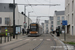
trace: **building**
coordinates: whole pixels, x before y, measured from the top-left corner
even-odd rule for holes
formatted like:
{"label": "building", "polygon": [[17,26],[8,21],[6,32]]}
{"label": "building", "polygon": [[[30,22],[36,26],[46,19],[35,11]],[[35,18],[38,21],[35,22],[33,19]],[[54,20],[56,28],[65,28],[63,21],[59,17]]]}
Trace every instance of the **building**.
{"label": "building", "polygon": [[[0,32],[4,32],[6,27],[11,26],[12,28],[12,29],[8,29],[12,32],[13,32],[13,4],[7,3],[0,3]],[[26,19],[27,18],[29,18],[25,16],[27,15],[23,14],[22,14],[18,12],[18,7],[16,3],[15,8],[15,25],[21,27],[21,31],[23,27],[24,29],[25,27],[24,28],[25,22],[28,23]],[[29,21],[31,22],[30,18]]]}
{"label": "building", "polygon": [[67,29],[67,33],[73,35],[75,35],[75,30],[74,32],[75,28],[75,21],[74,23],[75,19],[74,21],[75,17],[74,18],[75,14],[75,0],[65,0],[65,15],[68,22]]}
{"label": "building", "polygon": [[52,16],[49,17],[50,25],[50,30],[53,31],[54,29],[54,17]]}
{"label": "building", "polygon": [[55,11],[54,18],[54,32],[58,26],[61,30],[62,24],[62,20],[66,20],[65,13],[65,11]]}
{"label": "building", "polygon": [[41,23],[43,31],[44,34],[44,23]]}
{"label": "building", "polygon": [[44,27],[44,33],[50,33],[50,24],[49,20],[45,20]]}

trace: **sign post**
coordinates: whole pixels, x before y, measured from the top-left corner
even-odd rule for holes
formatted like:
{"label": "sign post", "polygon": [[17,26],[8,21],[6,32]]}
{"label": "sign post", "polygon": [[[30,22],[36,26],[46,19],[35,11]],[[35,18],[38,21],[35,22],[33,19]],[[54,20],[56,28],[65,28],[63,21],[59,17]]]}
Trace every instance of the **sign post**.
{"label": "sign post", "polygon": [[[62,23],[62,25],[66,27],[67,25],[67,20],[63,20]],[[66,41],[66,32],[64,32],[64,41]]]}

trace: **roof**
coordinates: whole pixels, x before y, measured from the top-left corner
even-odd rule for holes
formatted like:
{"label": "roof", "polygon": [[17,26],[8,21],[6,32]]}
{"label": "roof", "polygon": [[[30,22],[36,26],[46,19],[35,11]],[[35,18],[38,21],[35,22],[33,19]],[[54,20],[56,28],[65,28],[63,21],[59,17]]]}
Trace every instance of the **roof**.
{"label": "roof", "polygon": [[43,25],[44,25],[44,23],[40,23]]}
{"label": "roof", "polygon": [[52,20],[53,20],[53,16],[50,16],[49,19]]}
{"label": "roof", "polygon": [[0,12],[13,12],[13,4],[9,3],[0,3]]}
{"label": "roof", "polygon": [[55,14],[58,15],[65,15],[65,11],[55,11]]}
{"label": "roof", "polygon": [[45,23],[48,23],[50,21],[46,20],[45,19]]}

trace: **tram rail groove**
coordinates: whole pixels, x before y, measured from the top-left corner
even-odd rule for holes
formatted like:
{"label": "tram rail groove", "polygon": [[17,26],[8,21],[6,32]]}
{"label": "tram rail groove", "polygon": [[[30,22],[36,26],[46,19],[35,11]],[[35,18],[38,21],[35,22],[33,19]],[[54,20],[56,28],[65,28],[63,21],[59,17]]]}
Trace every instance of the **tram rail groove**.
{"label": "tram rail groove", "polygon": [[[17,43],[26,39],[21,39],[23,40],[20,40],[13,42],[12,43],[1,46],[0,45],[0,49],[2,47],[9,46],[9,45]],[[22,38],[24,38],[23,36]],[[26,36],[25,38],[27,38]]]}
{"label": "tram rail groove", "polygon": [[34,39],[38,37],[34,37],[32,40],[22,44],[18,46],[11,49],[12,50],[16,49],[17,48],[27,44],[33,40]]}
{"label": "tram rail groove", "polygon": [[58,39],[60,38],[58,38],[54,35],[51,34],[52,36],[61,42],[63,46],[66,46],[66,49],[64,47],[64,50],[69,50],[68,49],[68,48],[66,44],[65,44],[60,40]]}
{"label": "tram rail groove", "polygon": [[45,35],[44,37],[40,44],[34,48],[33,49],[33,50],[37,50],[44,42],[45,38]]}
{"label": "tram rail groove", "polygon": [[[57,46],[57,43],[56,42],[52,37],[50,33],[50,37],[53,42],[54,46]],[[56,50],[56,48],[52,48],[52,50]]]}

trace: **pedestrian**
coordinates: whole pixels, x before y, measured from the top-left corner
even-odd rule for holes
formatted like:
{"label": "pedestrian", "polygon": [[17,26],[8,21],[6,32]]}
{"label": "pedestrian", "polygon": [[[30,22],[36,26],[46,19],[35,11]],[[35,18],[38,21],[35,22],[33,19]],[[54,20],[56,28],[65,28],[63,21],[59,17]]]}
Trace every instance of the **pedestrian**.
{"label": "pedestrian", "polygon": [[25,32],[23,28],[22,30],[22,34],[24,35],[24,31]]}
{"label": "pedestrian", "polygon": [[62,32],[63,33],[65,33],[63,29]]}
{"label": "pedestrian", "polygon": [[54,30],[53,33],[54,34],[55,34]]}
{"label": "pedestrian", "polygon": [[56,29],[57,36],[58,36],[59,38],[60,34],[59,31],[60,33],[59,29]]}

